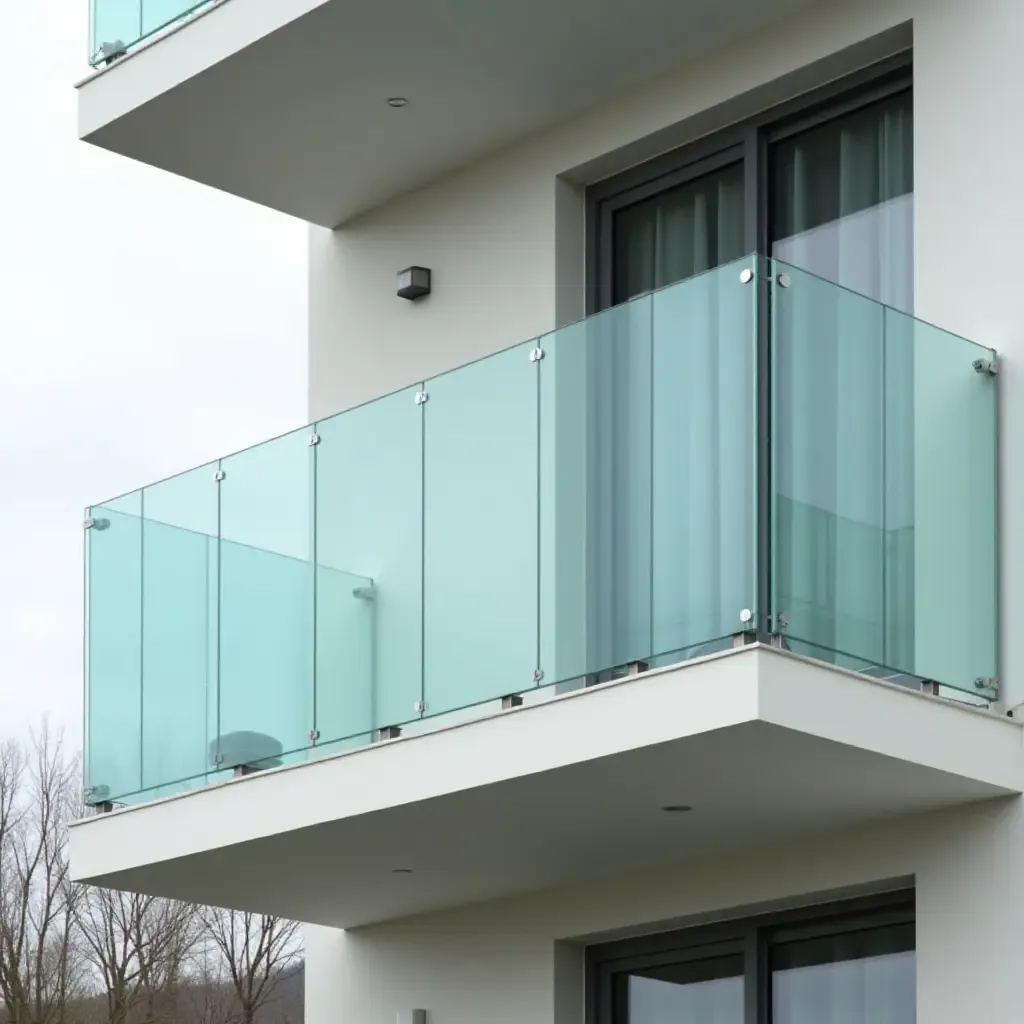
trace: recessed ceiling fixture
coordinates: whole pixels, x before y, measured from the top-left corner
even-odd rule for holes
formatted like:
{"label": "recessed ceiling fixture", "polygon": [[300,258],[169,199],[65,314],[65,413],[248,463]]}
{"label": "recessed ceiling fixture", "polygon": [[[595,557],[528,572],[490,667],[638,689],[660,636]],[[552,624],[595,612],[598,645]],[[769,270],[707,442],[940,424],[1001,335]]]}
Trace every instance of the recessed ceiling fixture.
{"label": "recessed ceiling fixture", "polygon": [[686,813],[692,811],[691,805],[677,804],[667,805],[662,807],[662,811],[668,813]]}
{"label": "recessed ceiling fixture", "polygon": [[412,874],[414,870],[407,868],[395,868],[391,870],[393,874]]}
{"label": "recessed ceiling fixture", "polygon": [[406,97],[398,96],[394,96],[387,99],[387,104],[393,108],[401,108],[407,106],[409,101]]}

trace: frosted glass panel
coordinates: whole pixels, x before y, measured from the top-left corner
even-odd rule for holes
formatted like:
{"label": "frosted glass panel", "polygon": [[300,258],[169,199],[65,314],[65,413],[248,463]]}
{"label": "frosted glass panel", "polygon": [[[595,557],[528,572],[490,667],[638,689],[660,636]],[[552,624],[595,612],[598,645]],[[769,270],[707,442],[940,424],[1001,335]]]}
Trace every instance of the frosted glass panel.
{"label": "frosted glass panel", "polygon": [[[904,638],[889,638],[885,590],[886,519],[887,505],[885,461],[885,355],[882,305],[801,271],[777,263],[777,273],[788,277],[789,286],[774,288],[773,349],[773,527],[774,535],[773,582],[775,611],[788,617],[788,635],[832,651],[840,664],[845,656],[884,664],[888,647],[906,646]],[[896,617],[908,621],[905,609]],[[913,590],[902,595],[912,602]]]}
{"label": "frosted glass panel", "polygon": [[313,726],[313,640],[312,477],[313,459],[308,430],[301,430],[222,460],[220,571],[220,617],[219,754],[223,768],[272,763],[282,752],[307,746]]}
{"label": "frosted glass panel", "polygon": [[89,803],[103,803],[138,791],[141,785],[142,737],[142,492],[136,492],[88,510],[95,525],[86,532],[89,573],[87,579],[87,697],[86,790]]}
{"label": "frosted glass panel", "polygon": [[648,657],[651,643],[651,295],[645,295],[542,338],[540,444],[541,493],[541,658],[546,680],[586,677]]}
{"label": "frosted glass panel", "polygon": [[423,410],[415,401],[417,386],[320,422],[315,428],[321,440],[317,447],[317,727],[320,745],[410,719],[422,694],[422,500]]}
{"label": "frosted glass panel", "polygon": [[738,1024],[744,1021],[744,985],[742,956],[731,956],[650,968],[640,972],[617,976],[617,1008],[627,1011],[619,1024]]}
{"label": "frosted glass panel", "polygon": [[424,687],[428,714],[435,714],[531,687],[538,657],[538,405],[539,367],[529,358],[533,345],[527,343],[425,383],[424,419]]}
{"label": "frosted glass panel", "polygon": [[775,1024],[870,1024],[913,1024],[916,1020],[916,977],[913,924],[832,936],[807,941],[781,944],[772,951],[772,1019]]}
{"label": "frosted glass panel", "polygon": [[216,729],[210,711],[215,708],[217,671],[217,563],[218,497],[214,465],[207,465],[147,488],[144,495],[143,548],[143,590],[144,594],[142,711],[143,719],[143,786],[161,788],[210,770],[209,745]]}
{"label": "frosted glass panel", "polygon": [[653,631],[651,653],[663,654],[706,644],[743,630],[742,610],[756,611],[755,558],[755,283],[742,281],[740,272],[753,266],[752,260],[731,264],[656,293],[653,300],[653,578]]}
{"label": "frosted glass panel", "polygon": [[989,350],[790,266],[776,262],[777,285],[773,292],[773,606],[789,619],[786,634],[807,653],[856,669],[933,681],[971,693],[991,695],[997,652],[996,563],[996,385],[987,368],[996,356]]}

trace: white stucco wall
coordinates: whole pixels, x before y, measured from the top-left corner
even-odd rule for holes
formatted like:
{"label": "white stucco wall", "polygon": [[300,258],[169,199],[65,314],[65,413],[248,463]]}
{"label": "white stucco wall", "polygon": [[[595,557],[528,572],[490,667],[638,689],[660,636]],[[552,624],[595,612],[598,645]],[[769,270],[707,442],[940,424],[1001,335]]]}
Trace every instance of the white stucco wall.
{"label": "white stucco wall", "polygon": [[[584,186],[593,182],[908,45],[910,28],[836,61],[833,55],[907,23],[906,0],[893,4],[878,0],[842,6],[830,2],[713,54],[612,103],[605,104],[397,200],[335,231],[310,228],[310,411],[313,418],[325,416],[568,323],[584,314]],[[433,294],[414,305],[395,296],[395,274],[408,265],[426,265],[434,271]]]}
{"label": "white stucco wall", "polygon": [[890,889],[913,880],[917,899],[917,1019],[928,1024],[961,1024],[964,1020],[1007,1021],[1019,1019],[1019,965],[1024,936],[1024,812],[1020,800],[1012,799],[898,821],[791,845],[746,851],[741,854],[521,897],[349,932],[308,927],[306,1013],[309,1024],[394,1024],[398,1010],[426,1008],[428,1024],[581,1024],[583,991],[583,949],[587,942],[822,901],[832,896]]}

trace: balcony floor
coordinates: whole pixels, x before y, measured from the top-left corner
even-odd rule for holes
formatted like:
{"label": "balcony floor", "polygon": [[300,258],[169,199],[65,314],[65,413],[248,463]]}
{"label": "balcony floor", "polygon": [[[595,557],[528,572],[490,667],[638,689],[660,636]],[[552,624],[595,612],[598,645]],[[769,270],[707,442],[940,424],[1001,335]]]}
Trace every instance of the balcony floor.
{"label": "balcony floor", "polygon": [[[721,851],[745,844],[761,843],[1022,792],[1024,765],[1021,726],[1010,719],[923,695],[776,650],[753,646],[446,728],[228,782],[193,793],[80,821],[71,831],[72,871],[78,880],[159,895],[273,913],[313,923],[346,927]],[[692,805],[690,813],[665,813],[664,805]]]}

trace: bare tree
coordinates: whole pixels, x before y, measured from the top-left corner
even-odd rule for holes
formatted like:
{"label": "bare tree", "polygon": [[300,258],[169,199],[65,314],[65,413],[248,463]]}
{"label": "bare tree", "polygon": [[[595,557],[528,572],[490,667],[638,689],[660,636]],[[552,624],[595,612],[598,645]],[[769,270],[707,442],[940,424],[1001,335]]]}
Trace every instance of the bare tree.
{"label": "bare tree", "polygon": [[258,1012],[271,1002],[288,968],[294,965],[300,954],[299,924],[273,916],[216,908],[207,908],[203,914],[209,939],[221,962],[221,967],[234,996],[229,1016],[223,1018],[223,1024],[254,1024]]}
{"label": "bare tree", "polygon": [[106,1002],[106,1020],[111,1024],[153,1024],[176,1019],[180,1013],[184,987],[189,983],[192,959],[201,942],[203,923],[197,908],[191,904],[109,889],[89,888],[77,903],[75,919],[82,941],[83,954],[100,983]]}
{"label": "bare tree", "polygon": [[0,998],[10,1024],[65,1024],[71,1004],[85,992],[86,977],[76,952],[73,920],[80,890],[70,882],[67,855],[67,827],[77,807],[78,761],[66,758],[62,736],[52,734],[46,723],[26,747],[10,739],[0,744]]}

